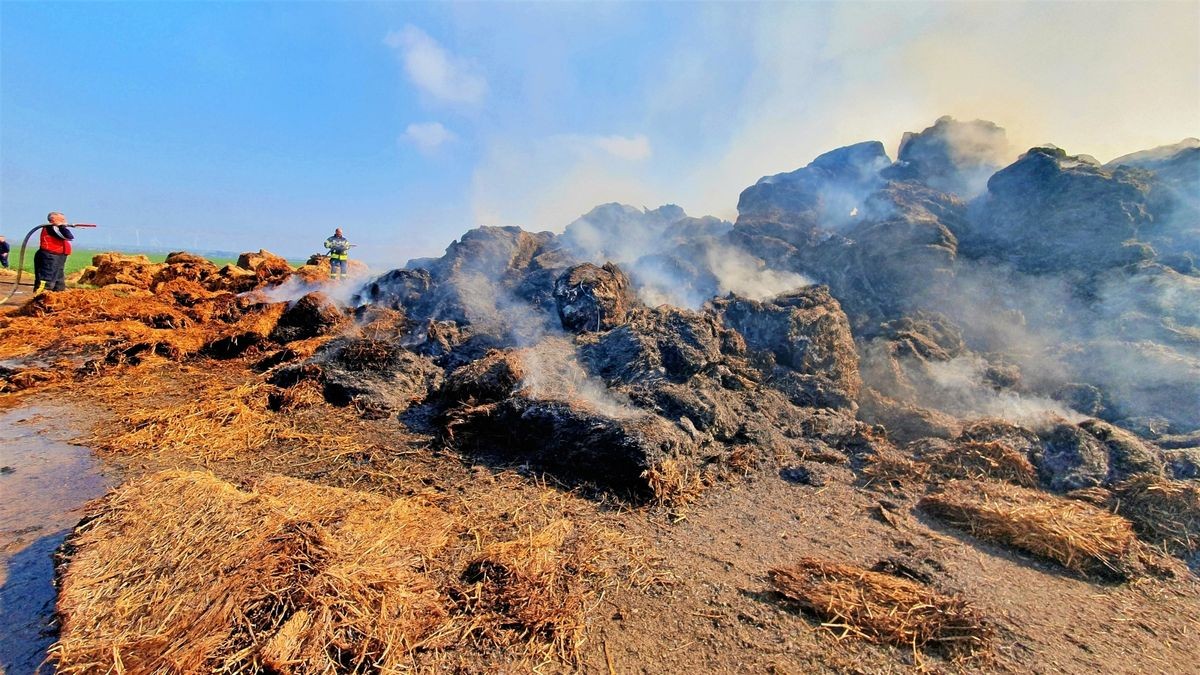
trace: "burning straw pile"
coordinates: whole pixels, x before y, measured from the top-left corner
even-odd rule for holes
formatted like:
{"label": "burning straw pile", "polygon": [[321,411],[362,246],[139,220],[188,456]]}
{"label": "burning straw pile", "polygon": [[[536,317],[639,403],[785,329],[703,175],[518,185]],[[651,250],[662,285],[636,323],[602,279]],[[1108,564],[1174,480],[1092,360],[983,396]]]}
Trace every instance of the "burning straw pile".
{"label": "burning straw pile", "polygon": [[146,293],[128,295],[106,290],[70,290],[65,292],[42,294],[1,318],[0,358],[18,358],[36,354],[44,358],[50,356],[105,356],[117,348],[126,349],[135,345],[146,345],[149,351],[174,356],[195,352],[203,346],[207,332],[201,329],[196,321],[172,302]]}
{"label": "burning straw pile", "polygon": [[966,480],[949,482],[941,492],[924,497],[918,505],[933,516],[982,539],[1013,547],[1057,562],[1068,569],[1087,575],[1118,579],[1128,579],[1140,575],[1139,555],[1141,551],[1129,521],[1092,505],[1009,484]]}
{"label": "burning straw pile", "polygon": [[814,558],[803,558],[793,566],[770,570],[769,576],[776,591],[788,601],[821,619],[824,627],[871,641],[918,648],[931,648],[956,657],[971,655],[985,648],[990,640],[992,629],[979,612],[961,598],[944,595],[913,581],[847,564],[841,564]]}
{"label": "burning straw pile", "polygon": [[445,652],[473,641],[541,659],[556,653],[570,660],[581,640],[583,620],[599,589],[623,579],[636,581],[635,545],[623,535],[594,524],[576,525],[562,517],[513,536],[499,504],[462,502],[434,492],[395,499],[276,476],[258,480],[248,492],[204,472],[165,471],[124,486],[93,506],[94,515],[69,539],[58,604],[62,632],[50,655],[60,672],[218,672],[333,673],[392,672],[436,665]]}

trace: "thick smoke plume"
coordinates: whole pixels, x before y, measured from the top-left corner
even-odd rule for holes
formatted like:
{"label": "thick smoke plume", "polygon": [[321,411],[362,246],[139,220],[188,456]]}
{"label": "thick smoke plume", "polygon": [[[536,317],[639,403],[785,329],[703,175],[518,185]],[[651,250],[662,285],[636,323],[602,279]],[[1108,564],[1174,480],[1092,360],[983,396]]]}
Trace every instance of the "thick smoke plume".
{"label": "thick smoke plume", "polygon": [[730,293],[761,300],[810,284],[811,280],[793,271],[770,268],[764,261],[731,244],[727,239],[733,224],[712,217],[690,218],[676,205],[666,205],[653,210],[641,209],[618,204],[601,205],[568,225],[562,236],[563,244],[576,258],[600,265],[609,262],[617,263],[631,275],[641,300],[651,306],[665,304],[695,309],[715,296]]}
{"label": "thick smoke plume", "polygon": [[[515,228],[482,228],[453,244],[442,259],[416,261],[372,284],[364,298],[422,296],[406,305],[414,316],[452,319],[491,339],[487,346],[528,348],[556,342],[562,330],[549,289],[571,265],[616,263],[629,278],[642,304],[701,308],[715,297],[730,294],[762,301],[814,283],[826,284],[849,318],[860,355],[865,388],[878,394],[871,411],[891,400],[963,418],[998,416],[1023,421],[1097,416],[1132,427],[1187,433],[1200,429],[1200,145],[1191,141],[1121,158],[1107,165],[1047,145],[1015,157],[1002,128],[990,122],[940,119],[922,132],[906,134],[893,162],[879,140],[832,150],[795,171],[764,177],[741,193],[736,223],[710,217],[690,217],[674,204],[651,209],[603,204],[566,226],[562,235],[525,233]],[[557,392],[562,384],[615,414],[622,409],[566,349],[531,350],[528,387]]]}

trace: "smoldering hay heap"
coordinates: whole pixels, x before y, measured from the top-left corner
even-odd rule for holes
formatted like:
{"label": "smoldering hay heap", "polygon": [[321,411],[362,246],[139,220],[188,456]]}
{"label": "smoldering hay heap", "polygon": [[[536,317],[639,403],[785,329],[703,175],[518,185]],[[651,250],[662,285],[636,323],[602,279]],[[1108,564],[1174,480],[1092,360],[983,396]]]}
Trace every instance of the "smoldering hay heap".
{"label": "smoldering hay heap", "polygon": [[1033,463],[1044,486],[1059,491],[1114,483],[1144,472],[1191,479],[1200,471],[1200,149],[1191,141],[1122,158],[1107,165],[1049,146],[1030,149],[1009,165],[1004,130],[991,123],[943,118],[921,133],[906,135],[894,162],[876,140],[830,151],[797,171],[763,178],[740,194],[737,222],[689,217],[675,205],[646,210],[615,204],[601,205],[557,234],[481,226],[454,242],[441,258],[415,260],[366,284],[352,301],[361,320],[391,317],[370,346],[361,337],[334,340],[304,363],[280,367],[272,378],[280,386],[316,381],[330,397],[438,434],[454,448],[616,488],[629,495],[651,496],[666,474],[704,480],[723,471],[794,462],[812,456],[844,456],[854,464],[890,447],[934,437],[948,443],[1007,442]]}

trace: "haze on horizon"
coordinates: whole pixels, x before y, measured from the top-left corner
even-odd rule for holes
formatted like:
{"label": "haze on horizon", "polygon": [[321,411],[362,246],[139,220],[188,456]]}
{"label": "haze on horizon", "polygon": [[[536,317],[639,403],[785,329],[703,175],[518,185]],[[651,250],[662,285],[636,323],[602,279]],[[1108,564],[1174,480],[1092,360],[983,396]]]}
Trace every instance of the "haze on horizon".
{"label": "haze on horizon", "polygon": [[799,168],[826,150],[864,140],[882,140],[893,158],[903,132],[921,130],[941,115],[992,120],[1007,129],[1013,155],[1047,142],[1104,160],[1200,134],[1200,2],[1161,3],[617,4],[364,4],[252,3],[0,4],[0,232],[14,241],[52,209],[103,227],[80,238],[83,247],[141,245],[232,251],[264,247],[292,257],[315,252],[335,226],[345,227],[359,257],[381,266],[437,253],[471,226],[506,224],[556,231],[597,204],[615,201],[650,207],[675,202],[692,214],[734,218],[738,193],[761,176]]}

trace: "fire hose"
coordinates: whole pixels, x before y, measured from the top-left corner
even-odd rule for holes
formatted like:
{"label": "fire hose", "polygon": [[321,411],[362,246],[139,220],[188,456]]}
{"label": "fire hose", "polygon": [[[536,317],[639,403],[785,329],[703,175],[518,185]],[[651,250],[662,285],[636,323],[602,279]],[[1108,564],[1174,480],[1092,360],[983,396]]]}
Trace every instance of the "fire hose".
{"label": "fire hose", "polygon": [[18,290],[23,272],[23,267],[27,245],[29,240],[35,232],[43,228],[54,227],[81,228],[94,228],[98,226],[94,224],[84,223],[63,224],[59,225],[46,223],[36,226],[29,231],[22,242],[20,250],[16,277],[11,289],[3,299],[0,299],[0,305],[5,304],[13,297]]}

